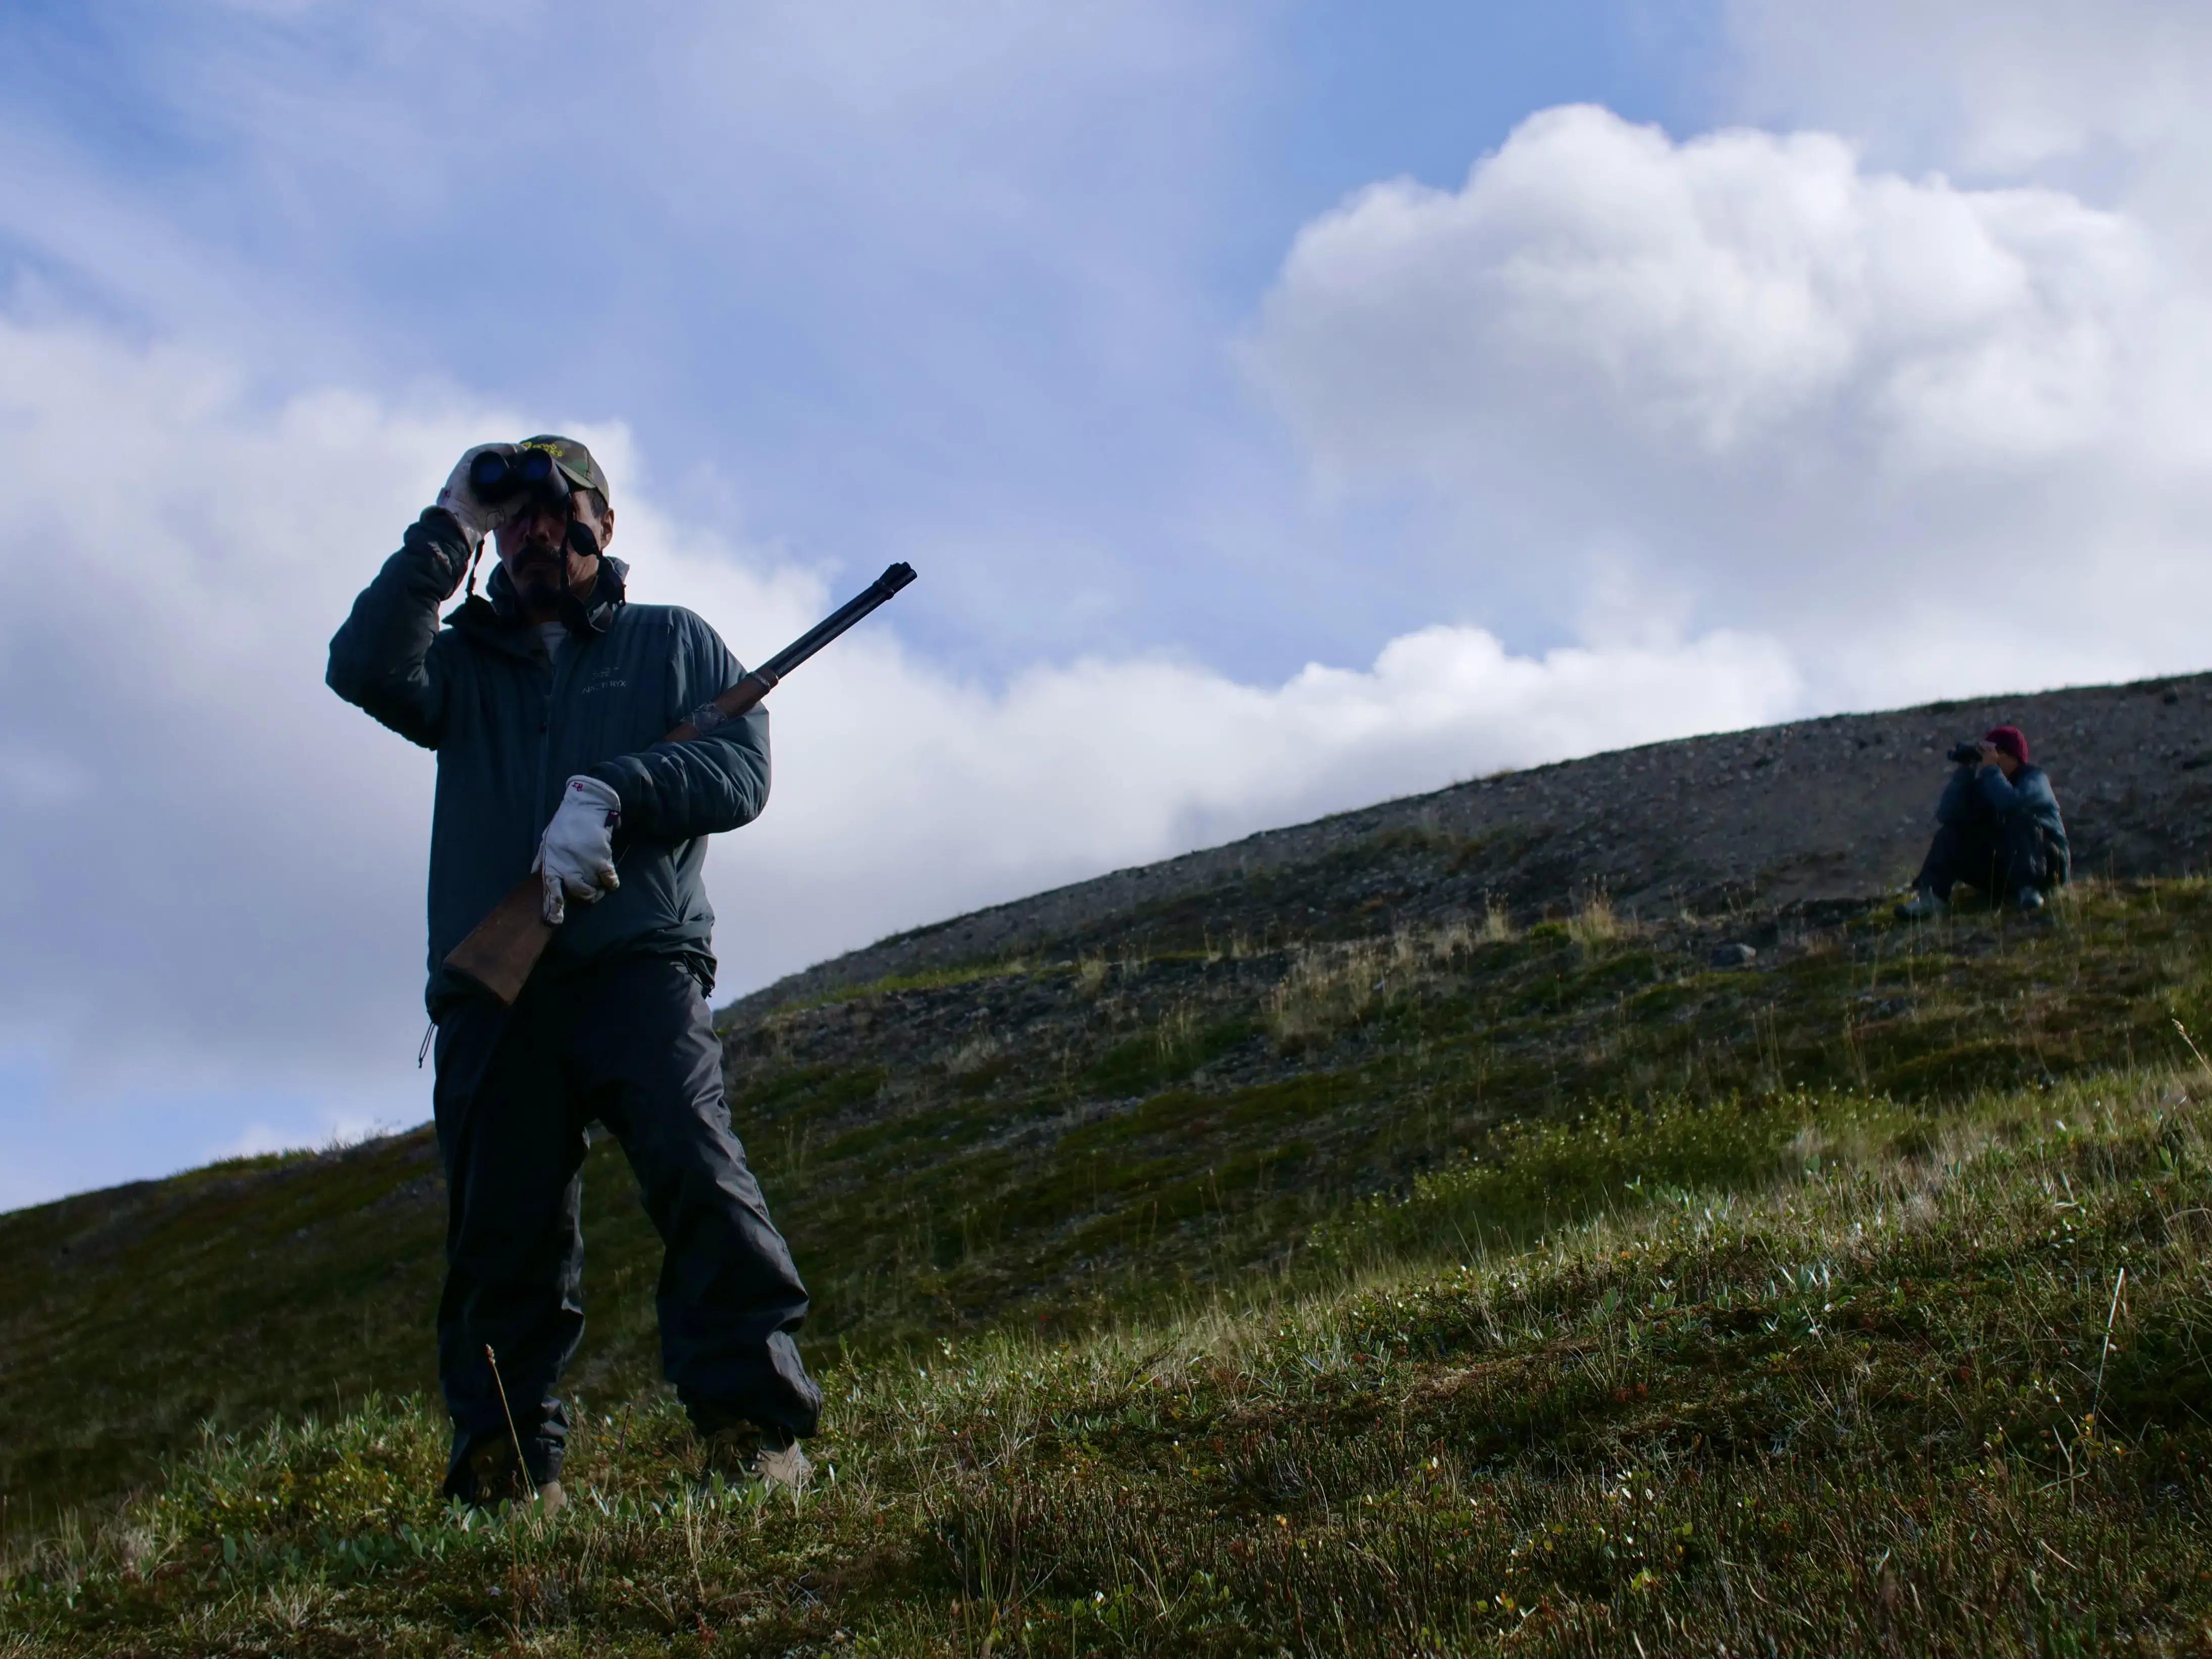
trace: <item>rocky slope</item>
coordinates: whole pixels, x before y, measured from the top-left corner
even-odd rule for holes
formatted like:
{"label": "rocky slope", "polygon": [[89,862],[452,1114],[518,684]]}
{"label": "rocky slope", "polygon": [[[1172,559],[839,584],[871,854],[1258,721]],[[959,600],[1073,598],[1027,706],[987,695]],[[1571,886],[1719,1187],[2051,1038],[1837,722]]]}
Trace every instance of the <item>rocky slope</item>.
{"label": "rocky slope", "polygon": [[2131,876],[2202,872],[2212,858],[2212,674],[1826,718],[1644,746],[1463,783],[1085,881],[896,936],[798,973],[731,1005],[725,1022],[742,1026],[773,1008],[859,985],[1039,952],[1066,957],[1103,948],[1147,950],[1362,934],[1399,922],[1443,921],[1498,907],[1522,921],[1567,908],[1596,889],[1632,915],[1864,899],[1908,880],[1925,848],[1949,744],[2002,721],[2021,726],[2061,795],[2081,873]]}

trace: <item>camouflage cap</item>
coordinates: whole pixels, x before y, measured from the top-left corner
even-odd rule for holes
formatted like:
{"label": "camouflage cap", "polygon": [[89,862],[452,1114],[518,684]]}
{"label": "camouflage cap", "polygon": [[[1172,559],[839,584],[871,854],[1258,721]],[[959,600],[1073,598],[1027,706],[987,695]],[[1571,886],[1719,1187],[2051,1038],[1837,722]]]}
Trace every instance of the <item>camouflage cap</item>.
{"label": "camouflage cap", "polygon": [[596,489],[604,501],[611,502],[611,493],[603,471],[586,447],[579,441],[556,434],[541,434],[521,441],[518,447],[523,450],[541,449],[549,453],[573,488]]}

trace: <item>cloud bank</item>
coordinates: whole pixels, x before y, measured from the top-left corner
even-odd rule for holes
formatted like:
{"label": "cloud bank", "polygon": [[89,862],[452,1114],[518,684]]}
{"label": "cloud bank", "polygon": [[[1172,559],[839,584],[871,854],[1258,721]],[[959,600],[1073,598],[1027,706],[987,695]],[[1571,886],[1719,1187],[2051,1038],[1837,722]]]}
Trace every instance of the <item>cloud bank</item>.
{"label": "cloud bank", "polygon": [[1532,116],[1455,191],[1398,180],[1374,185],[1302,230],[1244,349],[1248,367],[1339,492],[1419,489],[1452,512],[1459,556],[1483,576],[1559,606],[1625,593],[1613,610],[1754,632],[1784,641],[1820,701],[1875,699],[2154,671],[2198,659],[2197,609],[2212,597],[2206,464],[2212,431],[2212,295],[2151,222],[2047,188],[1978,189],[1872,170],[1838,137],[1726,130],[1681,142],[1593,106],[1566,106]]}
{"label": "cloud bank", "polygon": [[[462,448],[484,434],[561,425],[558,417],[428,393],[410,410],[337,389],[264,404],[222,359],[174,347],[131,347],[90,327],[0,319],[0,424],[16,476],[0,565],[12,603],[0,611],[0,830],[21,878],[0,893],[0,1100],[33,1152],[0,1177],[0,1204],[123,1171],[155,1171],[218,1150],[423,1115],[428,1080],[410,1065],[421,1019],[422,890],[433,761],[334,699],[319,683],[328,635]],[[1799,696],[1791,665],[1771,641],[1725,632],[1518,657],[1480,629],[1437,626],[1390,641],[1365,669],[1312,665],[1280,684],[1249,685],[1170,656],[1042,662],[995,686],[963,681],[902,647],[895,607],[811,665],[773,699],[778,776],[770,811],[709,859],[726,994],[905,926],[1285,821],[1528,761],[1775,716]],[[753,661],[793,637],[867,574],[802,568],[672,518],[627,481],[647,471],[624,429],[574,427],[610,466],[638,599],[692,605]]]}

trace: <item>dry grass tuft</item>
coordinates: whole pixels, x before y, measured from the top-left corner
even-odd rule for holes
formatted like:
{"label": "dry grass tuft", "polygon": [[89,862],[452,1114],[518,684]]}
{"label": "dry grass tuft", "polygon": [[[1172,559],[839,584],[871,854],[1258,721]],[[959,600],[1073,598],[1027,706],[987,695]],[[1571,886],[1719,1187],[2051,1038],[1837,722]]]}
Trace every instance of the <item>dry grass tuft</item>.
{"label": "dry grass tuft", "polygon": [[992,1033],[983,1033],[968,1039],[955,1051],[946,1062],[946,1069],[951,1075],[957,1077],[969,1075],[985,1067],[999,1058],[1005,1047],[999,1036]]}
{"label": "dry grass tuft", "polygon": [[1586,951],[1630,934],[1633,926],[1617,914],[1607,894],[1602,888],[1592,890],[1567,923],[1568,935]]}
{"label": "dry grass tuft", "polygon": [[1341,944],[1308,945],[1294,948],[1285,975],[1267,995],[1267,1019],[1279,1042],[1295,1042],[1326,1036],[1361,1022],[1387,988],[1389,961],[1394,948],[1390,941],[1370,940]]}

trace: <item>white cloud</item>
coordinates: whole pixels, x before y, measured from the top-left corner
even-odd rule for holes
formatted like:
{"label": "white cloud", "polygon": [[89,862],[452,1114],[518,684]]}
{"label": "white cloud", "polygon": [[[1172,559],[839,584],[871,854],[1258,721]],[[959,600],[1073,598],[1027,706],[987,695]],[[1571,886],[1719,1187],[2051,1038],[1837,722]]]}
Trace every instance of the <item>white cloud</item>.
{"label": "white cloud", "polygon": [[1727,131],[1680,144],[1594,107],[1573,106],[1534,116],[1455,193],[1400,181],[1376,185],[1301,232],[1271,302],[1260,362],[1300,418],[1321,459],[1351,471],[1411,461],[1453,471],[1495,423],[1536,411],[1578,424],[1592,409],[1627,426],[1632,439],[1713,455],[1796,441],[1802,420],[1827,424],[1841,407],[1881,459],[1909,469],[1972,445],[1998,463],[2067,447],[2095,416],[2113,314],[2142,300],[2143,258],[2121,222],[2050,192],[1970,192],[1861,173],[1850,148],[1830,136]]}
{"label": "white cloud", "polygon": [[[0,527],[0,830],[21,878],[0,890],[0,1066],[19,1079],[0,1099],[8,1135],[69,1183],[149,1172],[220,1147],[320,1139],[333,1126],[422,1116],[428,1082],[411,1065],[420,1019],[422,879],[432,761],[332,697],[320,682],[328,635],[461,448],[483,435],[558,422],[429,395],[407,412],[337,390],[264,406],[221,360],[181,349],[130,347],[89,328],[0,319],[0,429],[11,459],[11,511]],[[894,605],[776,693],[776,795],[762,823],[719,843],[709,866],[728,992],[902,927],[1255,828],[1517,763],[1777,715],[1799,696],[1789,660],[1770,641],[1723,633],[1516,658],[1480,629],[1437,626],[1392,641],[1365,672],[1314,665],[1279,686],[1241,685],[1199,664],[1157,657],[1041,664],[995,688],[953,678],[901,646]],[[782,645],[857,583],[734,549],[657,512],[626,431],[583,428],[611,471],[639,599],[691,604],[751,660]]]}
{"label": "white cloud", "polygon": [[2048,683],[2169,667],[2202,655],[2191,610],[2212,600],[2205,462],[2212,410],[2212,310],[2199,281],[2141,220],[2047,189],[1971,190],[1870,170],[1836,137],[1728,130],[1683,142],[1580,106],[1532,116],[1455,191],[1396,181],[1371,186],[1300,232],[1244,355],[1337,490],[1423,490],[1452,507],[1465,561],[1566,613],[1605,583],[1626,584],[1701,627],[1735,626],[1785,641],[1822,702]]}
{"label": "white cloud", "polygon": [[2118,189],[2203,149],[2212,131],[2202,90],[2212,71],[2212,11],[2185,0],[1735,0],[1727,7],[1732,35],[1742,59],[1740,100],[1753,117],[1829,127],[1866,140],[1892,161],[1948,166],[1978,174],[2020,175],[2041,168],[2077,167]]}

